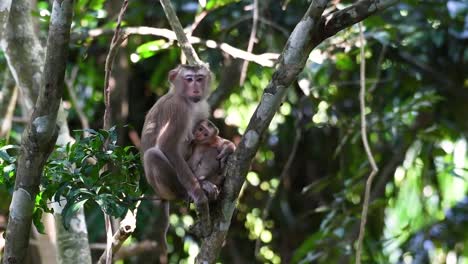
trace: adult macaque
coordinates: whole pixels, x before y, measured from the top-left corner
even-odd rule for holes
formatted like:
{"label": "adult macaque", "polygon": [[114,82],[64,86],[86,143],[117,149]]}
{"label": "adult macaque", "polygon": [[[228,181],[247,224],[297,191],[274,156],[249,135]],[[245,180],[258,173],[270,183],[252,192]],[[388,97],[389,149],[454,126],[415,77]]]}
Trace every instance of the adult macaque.
{"label": "adult macaque", "polygon": [[[211,223],[208,200],[198,180],[189,167],[186,161],[191,153],[191,143],[193,127],[200,121],[207,119],[209,115],[209,107],[206,101],[210,86],[211,78],[210,72],[205,66],[197,66],[181,65],[170,71],[168,76],[171,86],[169,92],[160,98],[150,110],[146,116],[141,138],[141,148],[146,178],[156,194],[162,201],[166,217],[169,213],[169,205],[168,201],[178,199],[191,199],[195,203],[200,217],[199,222],[193,232],[199,236],[208,236],[211,232]],[[165,254],[166,248],[166,235],[169,224],[166,220],[163,234],[165,238],[161,238],[161,249]]]}
{"label": "adult macaque", "polygon": [[192,154],[188,161],[189,166],[199,180],[210,201],[216,200],[219,194],[219,188],[223,181],[222,168],[225,162],[225,158],[235,150],[235,145],[230,141],[222,138],[218,136],[219,132],[218,128],[213,123],[208,120],[203,120],[193,129],[193,139],[192,143],[194,147]]}

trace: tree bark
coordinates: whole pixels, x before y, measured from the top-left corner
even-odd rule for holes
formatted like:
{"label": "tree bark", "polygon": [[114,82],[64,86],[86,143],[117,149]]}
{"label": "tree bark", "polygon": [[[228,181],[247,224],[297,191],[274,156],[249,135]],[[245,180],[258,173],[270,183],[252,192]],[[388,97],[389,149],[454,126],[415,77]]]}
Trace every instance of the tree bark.
{"label": "tree bark", "polygon": [[31,14],[32,6],[31,1],[23,0],[14,0],[11,5],[10,13],[3,38],[0,44],[6,58],[11,72],[16,82],[21,90],[21,94],[28,109],[32,109],[34,102],[38,95],[41,85],[44,60],[44,50],[34,32],[34,25]]}
{"label": "tree bark", "polygon": [[10,73],[6,68],[4,76],[4,82],[2,90],[0,92],[0,138],[9,138],[9,133],[11,129],[13,115],[17,100],[18,96],[18,90],[16,86],[15,82]]}
{"label": "tree bark", "polygon": [[[47,51],[44,70],[43,81],[36,104],[29,123],[23,133],[14,189],[6,235],[6,241],[4,257],[4,264],[17,263],[23,263],[26,251],[28,247],[35,197],[38,191],[41,176],[44,165],[54,146],[58,135],[57,123],[57,115],[63,92],[64,78],[73,8],[73,0],[66,0],[60,1],[56,0],[53,4],[47,47]],[[13,27],[18,25],[11,22],[19,17],[29,20],[28,25],[32,26],[31,17],[22,14],[17,16],[11,15],[10,19],[8,36],[29,32],[23,29],[12,32]],[[41,84],[41,74],[39,65],[34,77],[32,85]],[[4,43],[12,42],[2,41],[6,46],[7,54],[17,53],[20,49]],[[29,1],[15,1],[11,13],[23,4],[29,9]],[[29,63],[41,64],[41,57],[35,53],[31,58],[38,59]],[[18,71],[11,71],[18,82]],[[20,74],[29,74],[28,69],[23,69]],[[34,50],[29,46],[29,54],[33,55]],[[11,57],[7,56],[10,65]],[[35,45],[40,43],[33,41]]]}
{"label": "tree bark", "polygon": [[0,40],[2,40],[5,31],[9,16],[11,5],[11,0],[4,0],[0,2]]}
{"label": "tree bark", "polygon": [[[4,41],[0,42],[0,46],[3,50],[7,59],[8,65],[18,86],[27,112],[24,116],[29,116],[38,93],[44,65],[44,51],[37,36],[34,34],[35,30],[31,15],[32,7],[30,1],[24,0],[15,0],[11,7],[7,30],[4,37]],[[85,222],[68,231],[61,227],[61,210],[57,210],[54,214],[56,218],[57,231],[58,259],[70,259],[70,263],[77,262],[84,263],[91,262],[91,253],[89,249],[86,224]],[[70,135],[66,118],[66,114],[60,105],[58,117],[58,122],[60,130],[57,142],[58,145],[63,145],[73,140]],[[80,222],[84,217],[84,212],[81,210],[71,218],[71,222]],[[70,255],[68,252],[80,252],[80,256]],[[0,33],[2,26],[2,22],[0,19]],[[67,241],[75,241],[75,243],[67,243]],[[69,258],[75,257],[74,262]],[[8,2],[3,1],[2,4]]]}
{"label": "tree bark", "polygon": [[361,21],[367,17],[388,7],[399,1],[395,0],[362,0],[342,10],[333,13],[325,17],[321,16],[329,0],[313,0],[303,19],[297,25],[289,38],[281,55],[271,81],[265,89],[261,100],[253,115],[237,149],[229,158],[225,171],[226,180],[223,189],[223,194],[213,213],[213,231],[210,236],[202,240],[200,252],[195,263],[214,263],[225,240],[241,188],[245,181],[245,177],[249,170],[250,164],[258,149],[261,139],[282,102],[288,88],[302,70],[312,49],[325,40],[341,30]]}

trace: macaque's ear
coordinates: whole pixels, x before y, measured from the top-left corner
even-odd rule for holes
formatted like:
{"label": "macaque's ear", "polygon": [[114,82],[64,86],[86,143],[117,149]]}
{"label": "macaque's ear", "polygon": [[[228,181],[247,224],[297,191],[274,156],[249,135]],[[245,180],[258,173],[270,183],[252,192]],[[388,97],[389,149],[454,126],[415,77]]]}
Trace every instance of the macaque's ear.
{"label": "macaque's ear", "polygon": [[175,80],[175,79],[179,71],[179,67],[178,67],[174,69],[170,71],[169,70],[168,79],[171,83]]}

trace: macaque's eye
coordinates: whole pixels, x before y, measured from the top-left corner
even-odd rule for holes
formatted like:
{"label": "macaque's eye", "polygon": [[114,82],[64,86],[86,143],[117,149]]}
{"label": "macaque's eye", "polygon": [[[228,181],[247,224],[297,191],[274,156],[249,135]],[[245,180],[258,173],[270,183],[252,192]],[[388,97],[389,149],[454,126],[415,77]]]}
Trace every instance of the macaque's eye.
{"label": "macaque's eye", "polygon": [[190,83],[191,82],[193,81],[193,78],[191,77],[186,77],[185,80]]}
{"label": "macaque's eye", "polygon": [[203,131],[203,129],[204,128],[200,127],[199,126],[198,131],[202,132],[200,131]]}
{"label": "macaque's eye", "polygon": [[202,77],[197,77],[196,81],[199,82],[201,82],[205,79]]}
{"label": "macaque's eye", "polygon": [[210,135],[206,133],[205,132],[204,136],[207,137]]}

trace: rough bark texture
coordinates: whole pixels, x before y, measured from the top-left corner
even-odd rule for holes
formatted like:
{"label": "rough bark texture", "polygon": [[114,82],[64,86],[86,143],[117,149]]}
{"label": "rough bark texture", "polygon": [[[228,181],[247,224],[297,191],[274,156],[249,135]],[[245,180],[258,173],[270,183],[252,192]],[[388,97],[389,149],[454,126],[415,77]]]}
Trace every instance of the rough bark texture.
{"label": "rough bark texture", "polygon": [[44,50],[34,32],[34,25],[31,15],[25,15],[31,13],[32,7],[32,2],[25,0],[15,0],[12,3],[4,37],[0,44],[5,54],[10,70],[20,89],[25,102],[28,109],[32,109],[34,103],[34,99],[37,98],[42,79],[42,73],[44,62]]}
{"label": "rough bark texture", "polygon": [[[63,90],[64,78],[73,8],[73,0],[54,1],[49,32],[43,82],[30,122],[23,133],[16,177],[15,188],[10,208],[9,220],[6,233],[6,241],[4,259],[4,263],[23,263],[28,244],[35,198],[37,194],[43,167],[56,142],[58,131],[56,121]],[[21,4],[16,5],[17,1],[13,4],[10,19],[15,17],[12,12]],[[7,44],[8,53],[16,53],[17,49],[10,48]],[[11,27],[13,27],[10,20],[8,35],[12,35]],[[20,30],[13,33],[18,34],[24,30]],[[30,17],[23,14],[18,17]],[[35,63],[40,64],[40,57]]]}
{"label": "rough bark texture", "polygon": [[2,40],[6,27],[6,23],[7,23],[10,11],[11,5],[11,0],[2,0],[0,3],[0,41]]}
{"label": "rough bark texture", "polygon": [[179,20],[173,8],[170,0],[159,0],[163,8],[167,18],[178,39],[180,47],[187,58],[188,63],[192,65],[202,64],[195,51],[190,43],[187,38]]}
{"label": "rough bark texture", "polygon": [[73,264],[78,263],[87,264],[91,264],[91,258],[88,240],[87,237],[88,236],[83,209],[74,217],[70,221],[70,230],[65,230],[65,229],[62,223],[62,214],[59,206],[54,207],[55,225],[57,232],[57,251],[61,253],[58,254],[58,263],[63,264]]}
{"label": "rough bark texture", "polygon": [[310,6],[302,20],[298,23],[287,42],[284,48],[272,79],[265,89],[260,103],[251,119],[244,135],[237,149],[229,159],[225,171],[226,180],[223,191],[223,196],[216,206],[212,219],[214,226],[212,234],[208,237],[202,240],[200,252],[195,263],[215,263],[217,257],[225,240],[241,188],[245,181],[245,177],[249,169],[252,160],[260,145],[261,139],[280,105],[288,88],[302,70],[312,49],[324,40],[345,28],[364,19],[369,16],[397,2],[396,0],[362,0],[343,10],[331,14],[326,18],[322,16],[328,0],[314,0]]}
{"label": "rough bark texture", "polygon": [[[34,27],[31,16],[25,14],[31,14],[31,5],[29,0],[15,0],[11,7],[11,15],[8,22],[8,32],[5,37],[0,46],[3,49],[8,61],[9,68],[14,73],[21,73],[14,76],[23,99],[26,103],[27,112],[32,111],[33,103],[36,101],[40,85],[39,81],[42,80],[42,72],[44,65],[44,52],[37,37],[34,33]],[[90,258],[86,224],[79,225],[81,230],[57,228],[57,244],[61,244],[64,241],[76,241],[76,243],[65,243],[66,246],[60,246],[58,253],[60,259],[69,259],[75,256],[66,253],[70,251],[84,253],[75,257],[75,262],[79,260],[85,260]],[[59,137],[56,144],[63,145],[72,140],[69,131],[65,113],[62,107],[59,108],[58,123],[60,128]],[[78,221],[84,217],[84,213],[81,209],[73,216],[71,221]],[[61,213],[54,213],[60,220]],[[62,221],[57,220],[60,226]],[[25,115],[29,117],[29,112]],[[0,20],[0,29],[2,25]]]}
{"label": "rough bark texture", "polygon": [[18,95],[18,90],[15,84],[15,82],[10,73],[9,70],[6,70],[4,76],[4,81],[2,90],[0,92],[0,138],[8,138],[9,132],[11,128],[12,123],[13,113],[15,108]]}

